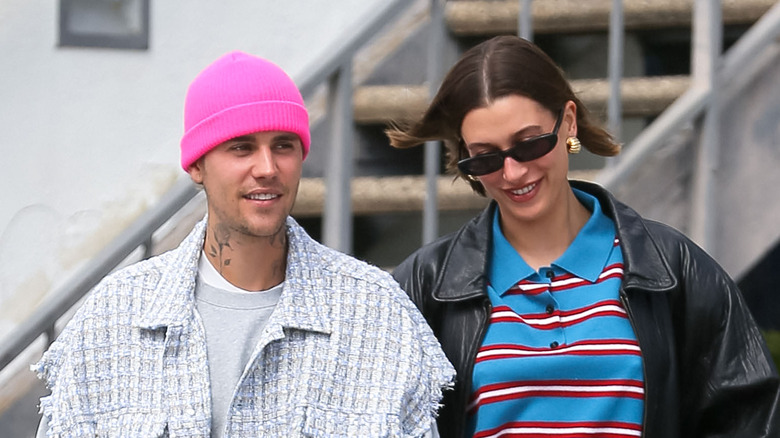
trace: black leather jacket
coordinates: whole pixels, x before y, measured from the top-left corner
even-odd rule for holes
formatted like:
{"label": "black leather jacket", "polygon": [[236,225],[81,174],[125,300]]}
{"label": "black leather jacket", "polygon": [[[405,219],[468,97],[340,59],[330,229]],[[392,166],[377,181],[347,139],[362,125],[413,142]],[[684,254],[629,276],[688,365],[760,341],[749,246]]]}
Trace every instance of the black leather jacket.
{"label": "black leather jacket", "polygon": [[[570,185],[597,197],[603,210],[616,223],[624,260],[624,275],[620,296],[639,341],[644,362],[645,386],[644,438],[703,437],[780,437],[780,385],[776,368],[737,287],[720,266],[701,249],[671,227],[641,218],[636,212],[616,200],[604,189],[594,184],[572,181]],[[424,314],[458,373],[455,390],[446,392],[438,421],[439,433],[446,438],[463,437],[466,418],[465,409],[469,396],[475,355],[482,341],[491,307],[486,291],[487,248],[491,237],[491,218],[496,207],[494,201],[488,208],[457,231],[420,249],[395,269],[394,276]]]}

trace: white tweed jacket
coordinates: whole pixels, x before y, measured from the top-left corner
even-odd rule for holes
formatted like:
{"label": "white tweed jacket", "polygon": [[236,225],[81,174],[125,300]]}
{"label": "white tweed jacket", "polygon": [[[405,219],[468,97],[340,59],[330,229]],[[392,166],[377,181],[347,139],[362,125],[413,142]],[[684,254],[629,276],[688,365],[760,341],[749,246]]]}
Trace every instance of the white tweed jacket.
{"label": "white tweed jacket", "polygon": [[[428,326],[411,301],[386,272],[314,242],[292,218],[287,219],[289,246],[286,280],[278,306],[270,318],[234,392],[227,421],[225,437],[410,437],[424,435],[432,424],[443,389],[451,385],[455,374]],[[41,399],[41,410],[48,420],[48,437],[210,437],[210,391],[204,330],[194,305],[194,291],[198,262],[206,229],[205,220],[199,223],[177,249],[126,268],[106,277],[92,292],[55,342],[33,368],[51,389],[51,395]]]}

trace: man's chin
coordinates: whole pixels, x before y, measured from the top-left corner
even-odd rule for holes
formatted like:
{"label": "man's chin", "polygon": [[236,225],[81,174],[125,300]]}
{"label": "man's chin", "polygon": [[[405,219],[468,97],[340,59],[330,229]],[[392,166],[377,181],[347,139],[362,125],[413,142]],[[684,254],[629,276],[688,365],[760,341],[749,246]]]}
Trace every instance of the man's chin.
{"label": "man's chin", "polygon": [[284,235],[286,232],[286,221],[284,220],[279,223],[273,224],[269,223],[259,224],[248,224],[240,228],[239,232],[249,237],[261,239],[267,239],[276,238],[280,235]]}

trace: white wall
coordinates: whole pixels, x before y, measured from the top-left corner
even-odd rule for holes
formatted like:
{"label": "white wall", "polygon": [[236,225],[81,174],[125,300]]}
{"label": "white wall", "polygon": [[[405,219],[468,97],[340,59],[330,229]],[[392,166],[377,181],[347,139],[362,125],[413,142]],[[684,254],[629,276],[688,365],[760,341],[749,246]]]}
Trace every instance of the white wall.
{"label": "white wall", "polygon": [[145,51],[57,47],[59,1],[3,0],[0,4],[0,164],[3,174],[0,192],[0,339],[17,323],[25,318],[47,293],[147,207],[184,173],[178,166],[178,143],[182,128],[182,107],[187,85],[201,69],[224,52],[237,49],[272,59],[296,78],[337,39],[365,15],[388,0],[235,0],[221,3],[211,0],[151,0],[149,49]]}

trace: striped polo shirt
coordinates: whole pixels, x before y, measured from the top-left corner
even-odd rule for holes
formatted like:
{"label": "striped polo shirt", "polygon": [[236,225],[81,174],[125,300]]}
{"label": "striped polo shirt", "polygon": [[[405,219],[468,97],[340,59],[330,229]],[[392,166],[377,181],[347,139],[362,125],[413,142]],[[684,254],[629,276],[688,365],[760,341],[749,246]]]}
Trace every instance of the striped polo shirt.
{"label": "striped polo shirt", "polygon": [[493,222],[493,236],[488,275],[488,292],[493,308],[486,334],[476,358],[473,374],[472,394],[468,408],[470,432],[473,437],[607,437],[616,438],[641,436],[644,396],[643,366],[638,342],[619,298],[619,287],[623,273],[622,255],[613,222],[605,216],[595,198],[575,189],[575,196],[593,213],[565,253],[550,266],[534,271],[513,248],[501,232],[497,209]]}

